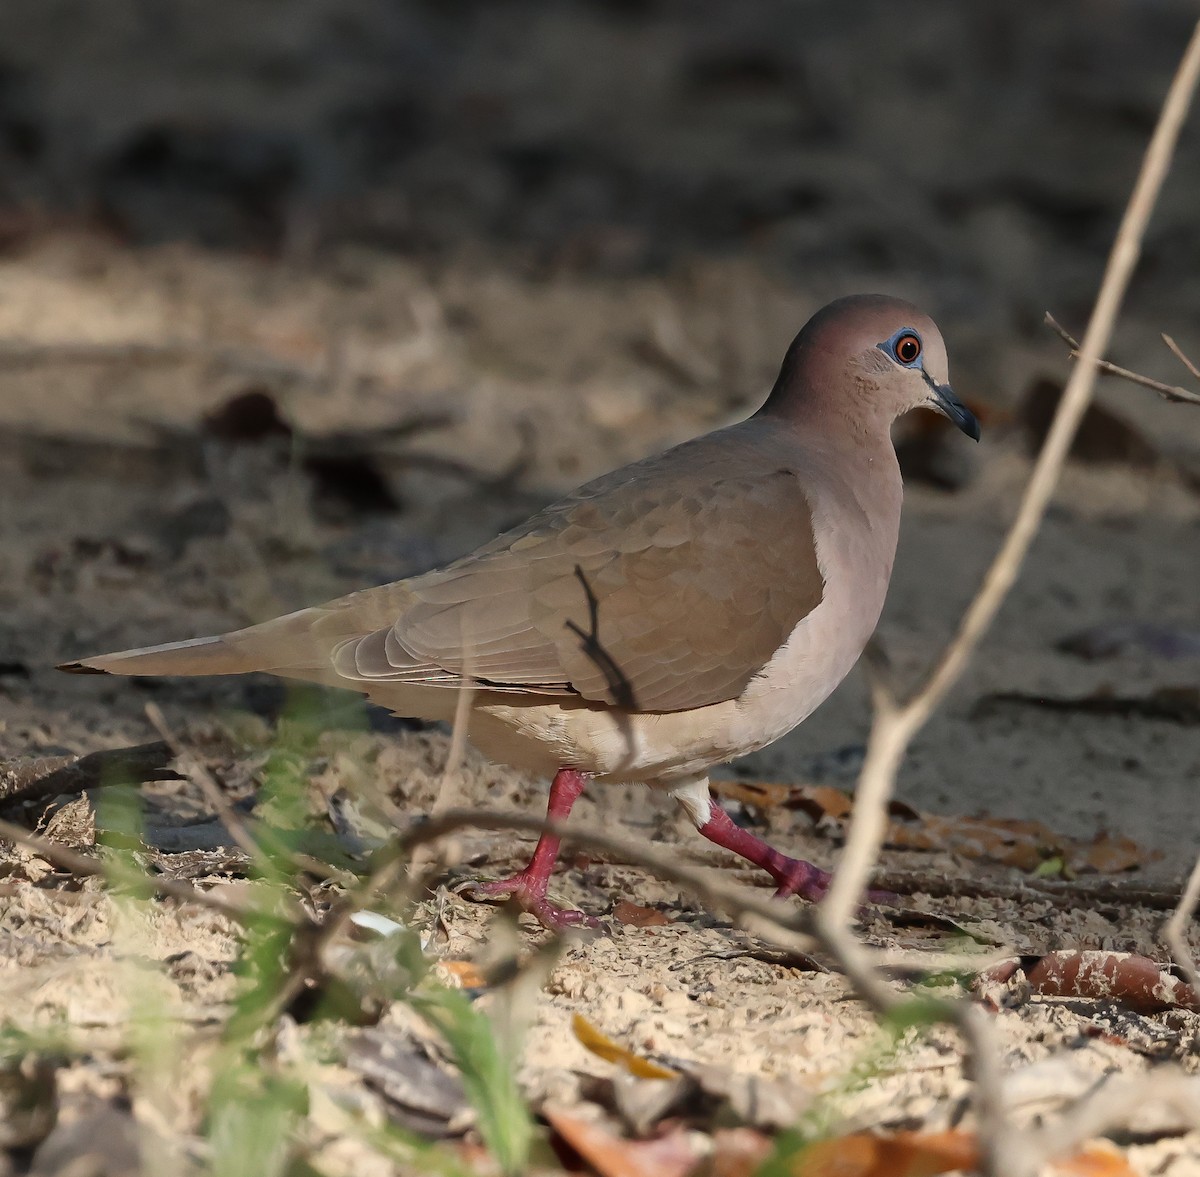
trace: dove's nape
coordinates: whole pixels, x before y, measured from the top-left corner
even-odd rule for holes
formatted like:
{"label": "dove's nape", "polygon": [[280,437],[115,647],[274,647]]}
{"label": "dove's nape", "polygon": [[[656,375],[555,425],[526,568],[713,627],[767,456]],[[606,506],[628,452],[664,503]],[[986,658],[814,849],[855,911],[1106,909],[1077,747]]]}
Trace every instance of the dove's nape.
{"label": "dove's nape", "polygon": [[[365,591],[234,633],[83,659],[63,669],[124,674],[199,674],[259,671],[350,688],[399,714],[449,721],[463,686],[472,689],[468,734],[485,755],[553,779],[547,818],[563,822],[588,782],[641,781],[671,794],[705,837],[770,873],[780,894],[820,898],[830,877],[812,864],[785,856],[733,821],[709,796],[708,769],[771,743],[809,715],[849,672],[879,619],[895,553],[902,488],[889,430],[896,416],[920,405],[938,409],[974,438],[979,425],[949,388],[945,347],[934,323],[907,303],[882,296],[859,296],[832,303],[814,316],[792,343],[768,400],[755,416],[598,479],[446,569]],[[560,928],[594,920],[554,906],[546,896],[559,838],[546,832],[525,871],[483,890],[513,896],[545,924]]]}

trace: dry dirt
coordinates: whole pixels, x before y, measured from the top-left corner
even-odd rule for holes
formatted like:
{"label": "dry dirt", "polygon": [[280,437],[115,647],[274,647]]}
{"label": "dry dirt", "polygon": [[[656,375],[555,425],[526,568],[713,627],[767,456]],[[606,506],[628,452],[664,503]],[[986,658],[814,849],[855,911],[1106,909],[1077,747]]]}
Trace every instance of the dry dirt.
{"label": "dry dirt", "polygon": [[[153,701],[235,797],[249,798],[284,695],[269,680],[131,681],[67,678],[50,668],[68,655],[211,632],[447,559],[581,478],[745,412],[769,381],[775,360],[816,299],[737,262],[698,262],[665,279],[527,279],[474,262],[432,269],[351,250],[318,270],[169,248],[131,253],[92,237],[55,236],[29,247],[0,267],[0,334],[11,351],[0,372],[2,518],[0,756],[18,757],[119,746],[154,738],[144,707]],[[1117,883],[1169,891],[1196,852],[1192,790],[1200,765],[1194,693],[1198,660],[1137,652],[1088,662],[1055,646],[1086,626],[1128,619],[1194,625],[1200,499],[1179,464],[1200,453],[1200,413],[1155,402],[1144,391],[1116,386],[1104,392],[1166,458],[1138,471],[1074,463],[1015,594],[953,699],[917,742],[899,784],[904,801],[930,811],[1036,819],[1074,839],[1109,830],[1137,841],[1136,869]],[[567,946],[542,989],[521,999],[530,1024],[520,1074],[531,1099],[576,1103],[614,1068],[584,1050],[569,1028],[576,1012],[640,1054],[759,1083],[751,1121],[786,1124],[823,1093],[839,1127],[937,1127],[969,1122],[967,1082],[950,1032],[936,1029],[890,1054],[840,977],[774,951],[634,864],[573,857],[557,882],[565,899],[609,918],[612,934]],[[5,1019],[11,1028],[67,1026],[91,1045],[58,1076],[64,1120],[123,1090],[131,1065],[119,1047],[132,1005],[150,993],[191,1027],[219,1025],[234,991],[235,934],[220,915],[165,903],[141,917],[20,848],[7,850],[0,921]],[[958,383],[991,410],[984,440],[958,492],[913,485],[881,636],[902,678],[915,673],[945,639],[999,538],[1029,467],[1011,404]],[[1013,1109],[1023,1122],[1054,1110],[1104,1077],[1144,1070],[1165,1059],[1195,1069],[1200,1016],[1182,1010],[1142,1015],[1115,1001],[1029,997],[995,1016]],[[1051,950],[1104,948],[1164,958],[1157,931],[1165,912],[1130,900],[1040,895],[1014,886],[1024,875],[960,853],[889,851],[881,865],[940,891],[909,902],[969,929],[978,951],[1036,956]],[[443,782],[447,735],[382,721],[357,734],[330,696],[328,730],[307,760],[316,799],[363,784],[384,788],[409,820],[429,811]],[[731,773],[791,783],[853,784],[868,718],[864,684],[856,674],[804,728]],[[680,826],[675,815],[639,789],[616,789],[580,802],[579,821],[678,849],[683,858],[761,884]],[[182,781],[147,787],[147,838],[169,851],[230,844],[203,794]],[[438,957],[492,961],[512,937],[496,931],[494,912],[444,891],[418,909]],[[199,430],[204,415],[246,389],[268,389],[306,442],[227,443]],[[1120,1137],[1138,1172],[1186,1173],[1200,1163],[1200,1133],[1151,1122]],[[523,781],[472,756],[450,778],[462,801],[540,813],[545,783]],[[831,865],[838,845],[799,810],[734,808],[783,849]],[[194,1131],[196,1087],[184,1074],[168,1099],[132,1085],[134,1115],[166,1135]],[[522,839],[464,834],[447,881],[508,869],[529,851]],[[312,1090],[380,1101],[345,1067],[311,1061],[312,1026],[284,1027],[281,1051],[310,1061]],[[952,926],[927,920],[910,929],[877,912],[864,922],[873,943],[934,951],[962,946]],[[1182,688],[1179,715],[1041,707],[1044,698],[1148,698],[1161,688]],[[1011,343],[1012,387],[1066,366],[1056,342]],[[332,1173],[367,1162],[314,1111],[314,1160]],[[398,505],[374,513],[346,498],[373,461]],[[318,482],[302,463],[338,432],[346,467]],[[640,929],[611,918],[619,898],[661,911],[669,923]],[[417,422],[410,434],[381,440],[375,431],[398,421]],[[870,1082],[846,1085],[854,1066],[868,1065]],[[384,1024],[405,1027],[412,1017],[394,1006]]]}
{"label": "dry dirt", "polygon": [[[818,304],[855,289],[888,289],[930,309],[947,335],[955,386],[984,416],[983,444],[903,424],[908,485],[900,548],[880,635],[901,683],[913,680],[946,640],[1002,535],[1029,472],[1029,390],[1070,365],[1042,312],[1080,329],[1156,109],[1196,12],[1189,0],[768,5],[651,0],[473,3],[318,0],[247,4],[6,0],[0,7],[0,764],[154,740],[150,703],[251,822],[269,757],[287,738],[289,695],[275,681],[70,679],[51,668],[69,656],[219,631],[445,562],[590,476],[743,415],[759,403],[793,334]],[[1040,821],[1020,866],[992,861],[967,842],[886,851],[879,867],[916,916],[866,912],[862,934],[900,957],[897,985],[964,945],[984,959],[1093,949],[1166,959],[1159,927],[1200,842],[1193,791],[1200,772],[1200,411],[1109,381],[1082,454],[1071,463],[1026,568],[978,657],[905,760],[898,797],[922,813]],[[772,1132],[802,1119],[810,1132],[973,1126],[961,1051],[944,1028],[888,1042],[836,972],[762,942],[637,863],[579,848],[554,880],[562,898],[606,919],[610,931],[539,958],[544,933],[454,893],[464,878],[509,871],[529,853],[529,839],[463,831],[408,917],[450,983],[527,968],[477,997],[501,1028],[524,1030],[519,1077],[532,1106],[596,1111],[627,1136],[682,1123],[700,1152],[731,1122]],[[48,1173],[159,1171],[203,1172],[214,1140],[202,1121],[220,1033],[239,989],[237,928],[219,912],[173,901],[134,903],[6,842],[0,862],[0,1171]],[[366,1039],[298,1001],[262,1035],[263,1076],[286,1070],[308,1094],[295,1175],[429,1171],[369,1148],[370,1126],[392,1119],[425,1135],[477,1138],[438,1039],[404,1001],[389,1003]],[[448,733],[372,714],[329,694],[306,703],[319,731],[293,758],[330,858],[455,800],[541,815],[546,785],[451,752]],[[1008,1107],[1019,1126],[1054,1117],[1087,1091],[1176,1065],[1196,1075],[1200,1013],[1133,1009],[1129,997],[1030,995],[1018,981],[988,988]],[[1113,348],[1122,362],[1170,381],[1186,379],[1157,333],[1200,358],[1199,134],[1183,141]],[[187,779],[145,785],[141,863],[237,903],[258,892],[192,768]],[[870,717],[858,671],[798,732],[726,771],[732,781],[852,788]],[[580,801],[577,818],[749,886],[764,882],[712,849],[644,790],[613,788]],[[1136,1112],[1112,1137],[1136,1174],[1200,1174],[1200,1129],[1135,1096]],[[729,802],[732,814],[790,853],[833,865],[841,829],[801,807]],[[1,813],[89,855],[105,789]],[[627,1076],[583,1047],[570,1025],[577,1013],[633,1052],[691,1076],[686,1094]],[[1116,873],[1043,881],[1060,849],[1077,868],[1099,834]],[[1061,645],[1083,631],[1134,625],[1123,646],[1089,659]],[[326,963],[352,973],[381,942],[339,938]],[[260,416],[205,418],[248,393],[289,423]],[[302,900],[323,914],[335,888],[307,880]],[[389,1073],[371,1053],[382,1042],[399,1052]],[[286,1171],[245,1157],[240,1172]]]}

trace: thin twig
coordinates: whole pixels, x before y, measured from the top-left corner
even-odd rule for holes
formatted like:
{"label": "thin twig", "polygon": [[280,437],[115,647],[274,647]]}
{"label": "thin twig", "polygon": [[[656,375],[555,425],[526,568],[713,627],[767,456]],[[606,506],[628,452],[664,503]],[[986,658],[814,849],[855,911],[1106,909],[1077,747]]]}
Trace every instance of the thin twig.
{"label": "thin twig", "polygon": [[825,929],[848,927],[878,853],[886,824],[886,807],[898,766],[910,742],[961,675],[1014,582],[1043,517],[1076,430],[1093,392],[1098,357],[1108,339],[1140,250],[1140,242],[1167,171],[1200,69],[1200,29],[1198,25],[1166,100],[1110,256],[1077,366],[1067,385],[1011,528],[958,628],[921,688],[901,706],[877,679],[875,684],[876,714],[844,852],[828,896],[821,904],[818,922]]}
{"label": "thin twig", "polygon": [[[1200,395],[1181,387],[1164,383],[1102,359],[1096,363],[1099,370],[1151,389],[1170,401],[1177,402],[1200,403]],[[1071,359],[1077,359],[1080,353],[1080,345],[1069,333],[1048,311],[1044,320],[1071,348]],[[1191,367],[1190,361],[1179,351],[1173,340],[1164,335],[1164,341],[1187,366]]]}
{"label": "thin twig", "polygon": [[1113,1073],[1090,1095],[1082,1099],[1066,1114],[1026,1130],[1024,1143],[1028,1152],[1037,1158],[1067,1155],[1076,1151],[1083,1144],[1120,1126],[1130,1125],[1134,1117],[1148,1105],[1164,1104],[1175,1110],[1182,1120],[1194,1129],[1200,1126],[1200,1078],[1173,1067],[1162,1067],[1143,1075],[1129,1076]]}
{"label": "thin twig", "polygon": [[[111,871],[101,862],[31,833],[19,826],[0,819],[0,837],[21,845],[73,874],[82,876],[109,877]],[[244,924],[253,919],[256,913],[249,909],[228,902],[179,880],[147,876],[144,881],[145,885],[161,897],[168,897],[206,907]]]}
{"label": "thin twig", "polygon": [[161,737],[162,741],[172,749],[176,758],[187,770],[189,776],[216,810],[222,822],[237,846],[247,854],[253,863],[261,865],[265,860],[264,852],[250,833],[241,817],[230,803],[212,775],[193,753],[182,744],[168,724],[160,708],[154,702],[145,704],[144,711],[148,720]]}
{"label": "thin twig", "polygon": [[[239,847],[261,873],[269,873],[269,856],[255,838],[248,825],[230,802],[212,774],[193,752],[180,741],[168,724],[160,708],[155,703],[147,703],[144,709],[148,720],[173,752],[175,757],[188,771],[188,775],[215,808],[222,824]],[[318,878],[345,883],[354,877],[347,872],[334,868],[310,855],[288,850],[286,854],[289,866],[297,872],[306,872]]]}
{"label": "thin twig", "polygon": [[118,782],[181,779],[178,773],[169,767],[173,754],[172,749],[163,741],[123,748],[97,751],[80,757],[66,756],[0,761],[0,808],[47,799],[64,794],[88,791]]}
{"label": "thin twig", "polygon": [[1194,378],[1200,381],[1200,368],[1184,353],[1176,342],[1170,335],[1163,333],[1161,337],[1168,348],[1185,367]]}
{"label": "thin twig", "polygon": [[796,947],[802,938],[808,949],[813,945],[807,934],[812,908],[788,906],[776,900],[761,898],[746,889],[714,878],[712,872],[683,863],[677,851],[661,851],[643,843],[629,842],[606,831],[573,821],[570,826],[522,814],[504,814],[489,809],[453,809],[405,829],[381,853],[381,866],[391,862],[405,862],[415,847],[430,843],[467,828],[539,834],[549,832],[575,845],[613,854],[660,877],[697,893],[706,904],[725,911],[744,926],[752,921],[761,934],[774,937],[785,947]]}
{"label": "thin twig", "polygon": [[[852,935],[851,921],[881,847],[887,823],[886,806],[894,787],[897,770],[911,741],[962,674],[1016,578],[1041,523],[1075,433],[1092,396],[1098,368],[1140,252],[1141,242],[1164,180],[1200,74],[1200,26],[1198,22],[1167,95],[1111,251],[1094,308],[1078,357],[1010,530],[954,635],[917,692],[901,705],[875,673],[872,684],[876,709],[845,848],[829,892],[818,908],[813,927],[824,946],[838,959],[866,1001],[882,1011],[894,1005],[894,996],[875,971],[869,951]],[[1015,1145],[1002,1116],[996,1062],[961,1003],[950,1003],[941,1012],[966,1036],[976,1075],[975,1093],[984,1173],[1027,1174],[1035,1169],[1035,1153]]]}
{"label": "thin twig", "polygon": [[1198,859],[1192,870],[1177,907],[1164,925],[1162,933],[1163,939],[1193,990],[1200,994],[1200,974],[1186,937],[1186,932],[1200,899],[1200,859]]}

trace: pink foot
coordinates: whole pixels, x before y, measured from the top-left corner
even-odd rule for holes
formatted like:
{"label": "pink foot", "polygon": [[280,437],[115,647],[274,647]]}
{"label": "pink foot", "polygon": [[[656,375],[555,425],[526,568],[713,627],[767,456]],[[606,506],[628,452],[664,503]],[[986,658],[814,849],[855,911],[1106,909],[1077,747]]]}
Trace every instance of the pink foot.
{"label": "pink foot", "polygon": [[[560,932],[570,928],[603,926],[601,921],[582,912],[561,908],[547,899],[550,877],[559,849],[560,839],[547,831],[541,835],[528,866],[508,879],[472,884],[465,892],[481,897],[511,897],[527,912],[552,931]],[[565,821],[586,783],[586,777],[575,769],[559,769],[551,785],[547,810],[547,820],[557,822]]]}
{"label": "pink foot", "polygon": [[[778,885],[774,897],[782,899],[795,895],[815,903],[823,899],[832,880],[831,874],[803,860],[799,860],[780,855],[780,862],[777,869],[767,868]],[[894,893],[883,890],[868,890],[865,897],[869,903],[891,906],[898,904],[900,898]]]}
{"label": "pink foot", "polygon": [[552,931],[562,932],[572,928],[602,926],[602,921],[581,911],[559,907],[547,899],[548,875],[543,879],[532,878],[529,871],[521,871],[509,878],[490,882],[472,883],[467,891],[468,897],[489,898],[510,898],[516,901],[522,910],[532,915],[545,927]]}
{"label": "pink foot", "polygon": [[[699,827],[699,832],[709,840],[739,855],[767,872],[777,884],[776,897],[781,899],[796,895],[810,902],[818,902],[824,897],[833,876],[809,862],[789,857],[772,848],[760,838],[736,825],[728,815],[716,802],[711,801],[709,820]],[[897,896],[885,891],[869,891],[866,896],[870,902],[889,904],[895,903]]]}
{"label": "pink foot", "polygon": [[776,898],[783,899],[796,895],[813,903],[823,898],[832,879],[831,874],[806,861],[792,858],[779,854],[776,859],[765,868],[777,884]]}

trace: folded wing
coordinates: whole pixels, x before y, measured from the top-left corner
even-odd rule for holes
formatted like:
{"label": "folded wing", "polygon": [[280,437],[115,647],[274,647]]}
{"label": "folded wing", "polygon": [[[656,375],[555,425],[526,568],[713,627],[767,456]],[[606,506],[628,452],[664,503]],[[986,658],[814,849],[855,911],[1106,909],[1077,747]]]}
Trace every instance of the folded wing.
{"label": "folded wing", "polygon": [[333,651],[334,668],[345,679],[457,688],[467,681],[497,690],[549,696],[575,695],[590,701],[642,711],[681,711],[737,697],[823,597],[824,582],[814,545],[812,517],[792,451],[737,434],[743,426],[699,439],[595,481],[448,568],[405,582],[405,607],[393,624],[342,640]]}

